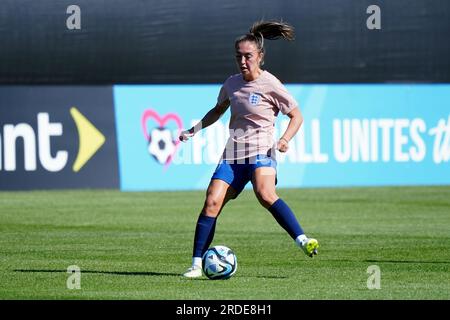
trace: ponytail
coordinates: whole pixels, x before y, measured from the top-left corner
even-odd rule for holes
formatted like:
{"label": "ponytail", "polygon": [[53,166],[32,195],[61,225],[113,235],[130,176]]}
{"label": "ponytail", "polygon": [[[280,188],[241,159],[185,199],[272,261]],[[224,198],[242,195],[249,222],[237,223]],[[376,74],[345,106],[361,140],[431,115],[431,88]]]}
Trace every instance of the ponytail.
{"label": "ponytail", "polygon": [[[291,25],[283,22],[271,21],[258,21],[253,24],[248,33],[236,39],[235,44],[235,49],[237,50],[240,42],[247,41],[254,42],[261,53],[265,54],[264,43],[264,38],[270,40],[284,39],[292,42],[295,38],[294,29]],[[262,60],[261,65],[265,62]]]}
{"label": "ponytail", "polygon": [[280,38],[291,41],[295,39],[294,28],[287,23],[271,21],[259,21],[254,23],[250,29],[250,33],[256,36],[260,36],[267,39],[272,40],[280,39]]}

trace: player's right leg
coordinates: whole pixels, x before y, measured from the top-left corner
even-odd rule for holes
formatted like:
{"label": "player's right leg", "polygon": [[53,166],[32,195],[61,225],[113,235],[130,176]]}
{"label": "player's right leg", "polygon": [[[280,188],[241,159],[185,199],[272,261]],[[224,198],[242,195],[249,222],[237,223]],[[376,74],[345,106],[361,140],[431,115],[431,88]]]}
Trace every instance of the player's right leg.
{"label": "player's right leg", "polygon": [[184,276],[190,278],[202,277],[202,255],[207,250],[213,239],[215,230],[216,220],[224,206],[230,199],[234,199],[237,195],[236,190],[223,180],[217,179],[212,179],[206,193],[206,197],[203,208],[198,218],[195,232],[192,265],[183,275]]}

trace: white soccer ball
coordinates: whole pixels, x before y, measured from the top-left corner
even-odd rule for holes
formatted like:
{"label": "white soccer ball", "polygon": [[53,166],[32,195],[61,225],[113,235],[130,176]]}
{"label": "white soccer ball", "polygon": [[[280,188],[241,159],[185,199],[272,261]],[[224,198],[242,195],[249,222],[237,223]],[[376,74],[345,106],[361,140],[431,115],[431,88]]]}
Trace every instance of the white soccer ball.
{"label": "white soccer ball", "polygon": [[151,131],[150,136],[150,142],[148,146],[148,152],[161,164],[166,164],[170,157],[173,153],[175,149],[175,146],[171,132],[165,128],[156,128]]}
{"label": "white soccer ball", "polygon": [[202,258],[202,266],[204,274],[210,279],[228,279],[236,272],[237,268],[237,258],[233,251],[229,248],[225,246],[218,245],[210,248],[206,251]]}

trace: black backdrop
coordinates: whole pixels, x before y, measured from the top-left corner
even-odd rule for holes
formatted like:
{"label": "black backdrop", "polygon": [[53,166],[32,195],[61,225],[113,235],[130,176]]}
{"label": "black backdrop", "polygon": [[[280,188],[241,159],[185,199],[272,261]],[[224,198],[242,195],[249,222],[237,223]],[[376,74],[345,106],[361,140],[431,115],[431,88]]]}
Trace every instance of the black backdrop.
{"label": "black backdrop", "polygon": [[[450,0],[313,0],[250,0],[182,0],[1,0],[0,5],[0,83],[7,84],[33,83],[48,84],[177,83],[221,83],[229,74],[237,72],[234,62],[233,44],[236,37],[246,32],[254,21],[260,19],[283,19],[296,27],[297,37],[295,42],[267,41],[267,54],[265,67],[285,82],[313,83],[446,82],[450,82]],[[66,29],[67,7],[76,3],[81,9],[81,30]],[[377,4],[381,9],[381,30],[367,30],[367,6]]]}

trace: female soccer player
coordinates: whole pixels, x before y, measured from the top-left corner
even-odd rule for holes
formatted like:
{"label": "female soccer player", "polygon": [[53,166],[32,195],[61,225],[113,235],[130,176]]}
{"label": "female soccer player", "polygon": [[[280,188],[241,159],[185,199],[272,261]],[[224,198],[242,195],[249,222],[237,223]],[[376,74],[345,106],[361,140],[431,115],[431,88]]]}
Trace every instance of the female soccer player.
{"label": "female soccer player", "polygon": [[[270,211],[276,220],[290,235],[310,258],[316,253],[319,245],[316,239],[308,238],[304,233],[294,214],[286,203],[277,196],[275,188],[276,182],[276,168],[275,149],[286,153],[289,142],[300,128],[303,118],[296,102],[279,80],[266,70],[261,69],[264,59],[264,39],[279,39],[294,40],[293,27],[283,22],[269,22],[261,21],[253,24],[249,33],[238,38],[235,42],[236,60],[240,73],[229,77],[220,90],[216,106],[207,113],[200,122],[190,129],[181,133],[180,140],[186,141],[200,130],[209,126],[218,120],[231,104],[230,135],[221,159],[210,181],[203,208],[198,218],[195,232],[192,265],[183,275],[192,278],[202,277],[202,256],[213,240],[217,218],[227,201],[236,198],[248,182],[252,181],[254,192],[261,205]],[[273,138],[275,120],[280,111],[290,118],[289,126],[276,144]]]}

